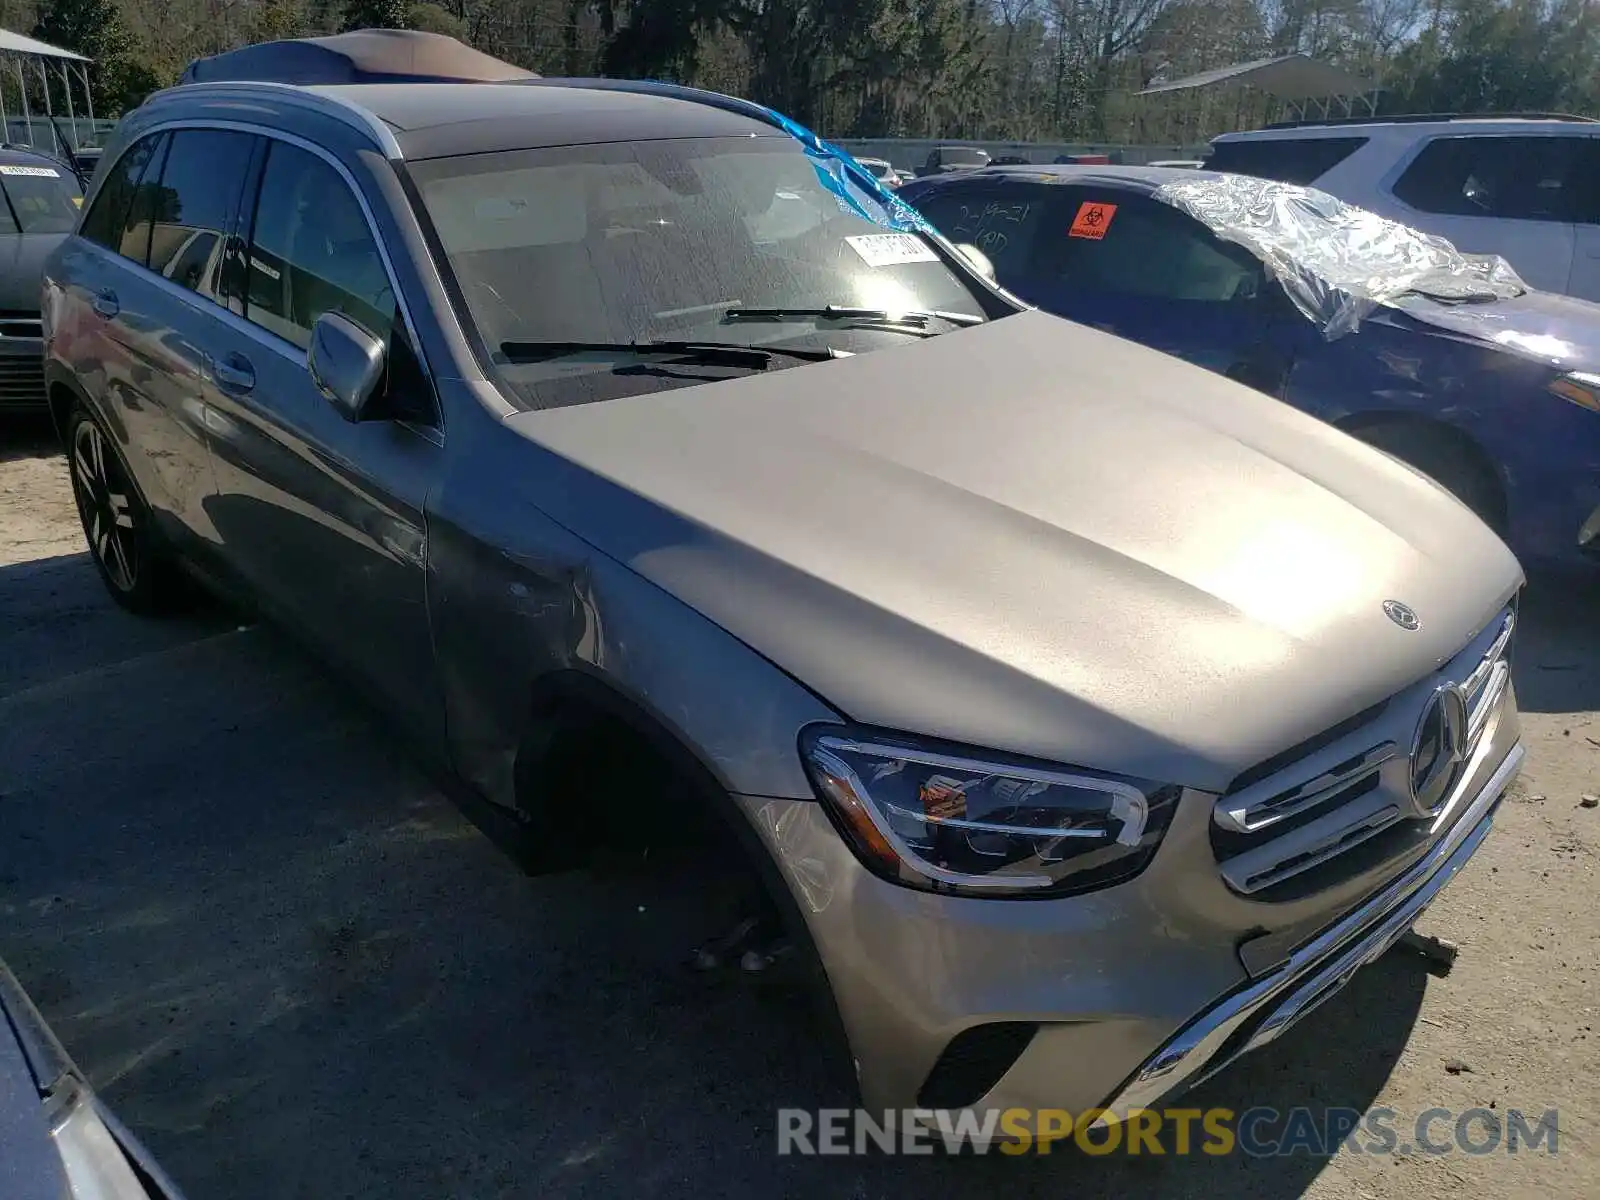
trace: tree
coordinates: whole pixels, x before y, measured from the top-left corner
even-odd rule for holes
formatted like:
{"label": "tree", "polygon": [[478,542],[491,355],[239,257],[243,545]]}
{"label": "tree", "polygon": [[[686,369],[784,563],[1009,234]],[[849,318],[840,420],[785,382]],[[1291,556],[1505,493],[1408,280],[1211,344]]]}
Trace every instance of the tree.
{"label": "tree", "polygon": [[116,0],[43,0],[32,36],[52,45],[84,55],[95,61],[90,70],[91,91],[97,110],[108,113],[119,111],[125,104],[137,102],[160,82],[140,52],[141,48],[124,23]]}
{"label": "tree", "polygon": [[250,13],[249,41],[256,42],[280,40],[302,36],[309,32],[308,14],[299,0],[264,0]]}
{"label": "tree", "polygon": [[412,29],[444,35],[465,41],[468,36],[466,25],[459,17],[434,3],[417,3],[411,5],[408,11],[405,27]]}
{"label": "tree", "polygon": [[403,29],[409,27],[410,5],[406,0],[349,0],[344,9],[341,30],[346,31],[365,29]]}

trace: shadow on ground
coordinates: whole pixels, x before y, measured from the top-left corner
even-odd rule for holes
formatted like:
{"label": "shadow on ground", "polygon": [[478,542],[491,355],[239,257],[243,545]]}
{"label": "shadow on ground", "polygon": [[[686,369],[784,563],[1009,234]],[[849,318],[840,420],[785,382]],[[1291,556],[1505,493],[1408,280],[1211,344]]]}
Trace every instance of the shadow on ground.
{"label": "shadow on ground", "polygon": [[1591,575],[1568,574],[1533,578],[1523,598],[1514,669],[1519,705],[1526,711],[1551,713],[1592,711],[1600,707],[1600,563]]}
{"label": "shadow on ground", "polygon": [[61,453],[61,445],[56,436],[52,423],[47,415],[30,413],[0,414],[0,464],[21,459],[50,457]]}
{"label": "shadow on ground", "polygon": [[[715,873],[699,862],[615,862],[602,874],[527,877],[412,768],[371,717],[274,634],[212,614],[163,626],[131,619],[89,593],[98,586],[84,555],[0,569],[0,918],[0,951],[112,1104],[195,1198],[777,1195],[788,1197],[1126,1196],[1294,1197],[1306,1189],[1325,1158],[1092,1158],[1060,1150],[1047,1158],[779,1159],[776,1109],[848,1104],[801,998],[779,984],[689,973],[684,959],[706,932]],[[1419,962],[1392,956],[1363,973],[1310,1022],[1188,1097],[1191,1105],[1367,1108],[1403,1049],[1428,982]]]}

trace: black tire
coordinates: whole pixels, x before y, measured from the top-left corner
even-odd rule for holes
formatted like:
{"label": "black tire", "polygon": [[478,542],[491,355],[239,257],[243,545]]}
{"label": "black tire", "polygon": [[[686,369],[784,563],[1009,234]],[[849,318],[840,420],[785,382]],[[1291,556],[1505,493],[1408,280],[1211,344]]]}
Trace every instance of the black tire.
{"label": "black tire", "polygon": [[1506,520],[1504,492],[1492,470],[1477,455],[1448,436],[1420,425],[1393,423],[1352,430],[1354,436],[1406,463],[1448,490],[1498,533],[1504,534]]}
{"label": "black tire", "polygon": [[93,415],[80,405],[73,408],[68,421],[66,449],[75,499],[91,556],[102,581],[114,600],[127,610],[147,617],[182,610],[191,595],[187,582],[167,550],[158,542],[148,509],[131,482],[131,476],[112,439]]}

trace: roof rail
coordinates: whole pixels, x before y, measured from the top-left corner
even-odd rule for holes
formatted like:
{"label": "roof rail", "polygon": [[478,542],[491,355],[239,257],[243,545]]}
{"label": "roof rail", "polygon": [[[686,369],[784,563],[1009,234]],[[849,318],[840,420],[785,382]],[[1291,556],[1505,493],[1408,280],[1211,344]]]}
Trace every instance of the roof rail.
{"label": "roof rail", "polygon": [[790,133],[803,128],[790,122],[775,111],[751,101],[685,85],[659,81],[580,77],[538,77],[530,79],[498,81],[505,86],[547,86],[616,91],[668,97],[701,104],[744,116]]}
{"label": "roof rail", "polygon": [[208,96],[220,99],[261,97],[263,92],[283,102],[329,116],[373,138],[387,159],[397,160],[404,157],[393,130],[372,112],[343,96],[312,90],[302,86],[273,81],[240,80],[179,84],[155,93],[145,99],[146,106],[187,96]]}
{"label": "roof rail", "polygon": [[1461,121],[1512,120],[1535,120],[1586,123],[1598,123],[1600,119],[1577,114],[1542,112],[1496,112],[1492,113],[1446,113],[1357,116],[1337,118],[1314,118],[1302,120],[1277,122],[1265,125],[1263,129],[1283,129],[1328,126],[1340,126],[1397,123],[1415,123]]}

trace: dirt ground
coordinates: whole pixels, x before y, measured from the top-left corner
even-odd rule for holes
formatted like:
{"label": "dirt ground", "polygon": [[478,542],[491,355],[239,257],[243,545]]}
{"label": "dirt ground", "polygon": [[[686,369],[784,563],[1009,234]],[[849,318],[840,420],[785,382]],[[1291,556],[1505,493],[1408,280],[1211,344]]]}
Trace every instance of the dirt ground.
{"label": "dirt ground", "polygon": [[691,934],[676,891],[644,873],[526,877],[416,770],[367,713],[278,635],[213,612],[163,624],[126,617],[105,599],[82,547],[63,464],[40,430],[0,426],[0,950],[117,1113],[147,1142],[193,1199],[554,1195],[876,1197],[1311,1197],[1326,1200],[1600,1196],[1600,915],[1596,903],[1600,810],[1579,807],[1600,785],[1600,591],[1534,582],[1516,661],[1530,760],[1485,847],[1420,924],[1462,947],[1454,972],[1437,979],[1413,956],[1391,953],[1287,1037],[1203,1086],[1192,1105],[1391,1108],[1403,1139],[1426,1109],[1560,1112],[1558,1153],[1394,1153],[1205,1158],[778,1158],[775,1109],[844,1102],[817,1064],[812,1031],[789,996],[735,979],[692,977],[682,965]]}

